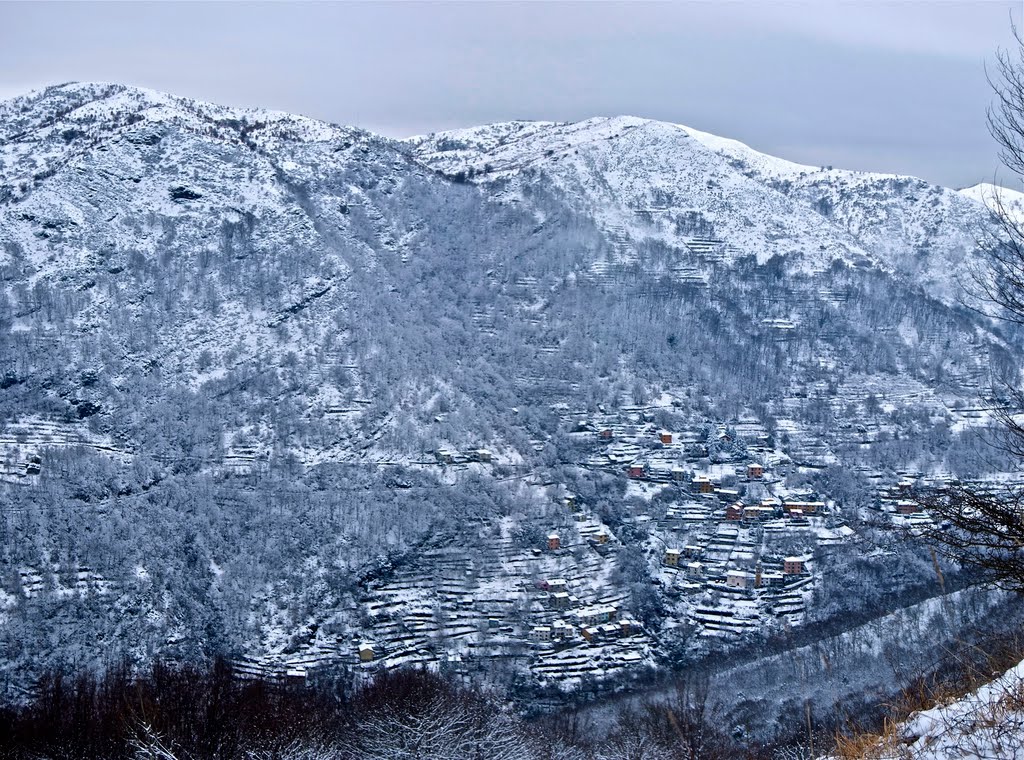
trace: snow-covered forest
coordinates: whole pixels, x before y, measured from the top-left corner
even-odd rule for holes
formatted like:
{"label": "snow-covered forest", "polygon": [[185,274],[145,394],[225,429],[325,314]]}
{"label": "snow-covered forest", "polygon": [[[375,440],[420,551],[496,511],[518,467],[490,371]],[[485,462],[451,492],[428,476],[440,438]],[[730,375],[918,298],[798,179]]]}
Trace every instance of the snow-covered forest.
{"label": "snow-covered forest", "polygon": [[[69,84],[0,103],[0,680],[8,698],[19,698],[42,673],[226,659],[253,677],[363,681],[402,665],[420,665],[549,706],[658,679],[690,666],[742,668],[796,651],[813,681],[827,651],[848,659],[875,698],[905,663],[878,664],[878,649],[926,658],[921,627],[908,624],[901,611],[924,604],[932,646],[997,628],[1020,614],[997,593],[961,591],[970,578],[916,546],[894,543],[887,526],[930,519],[906,503],[906,489],[1002,477],[1011,468],[984,442],[993,414],[1005,406],[1001,383],[1020,378],[1021,335],[959,303],[956,279],[999,234],[990,210],[974,197],[915,179],[795,165],[678,125],[622,117],[568,124],[514,123],[398,141],[282,113],[231,109],[117,85]],[[821,714],[851,698],[849,669],[821,692]],[[752,693],[764,686],[749,669],[743,676]]]}

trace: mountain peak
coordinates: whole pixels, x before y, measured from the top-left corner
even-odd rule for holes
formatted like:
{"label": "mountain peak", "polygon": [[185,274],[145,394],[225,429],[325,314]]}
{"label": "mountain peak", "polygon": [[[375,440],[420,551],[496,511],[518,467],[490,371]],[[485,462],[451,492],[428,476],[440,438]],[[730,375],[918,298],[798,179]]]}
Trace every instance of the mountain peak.
{"label": "mountain peak", "polygon": [[1024,224],[1024,192],[985,182],[956,191],[961,195],[984,205],[997,214],[1006,213],[1016,224]]}
{"label": "mountain peak", "polygon": [[580,143],[613,139],[634,129],[670,141],[680,138],[692,138],[696,144],[721,157],[746,174],[768,181],[783,181],[813,174],[879,179],[905,177],[897,174],[836,169],[804,164],[759,151],[738,140],[721,136],[678,123],[631,115],[622,114],[614,116],[597,116],[573,122],[515,120],[435,133],[408,138],[405,142],[422,152],[426,146],[435,148],[430,153],[436,158],[443,153],[454,159],[464,151],[489,153],[517,142],[533,141],[544,134],[555,144],[547,148],[557,153],[559,141],[566,147],[574,147]]}
{"label": "mountain peak", "polygon": [[0,103],[0,195],[12,193],[18,197],[63,168],[96,158],[121,141],[151,147],[169,135],[192,136],[198,140],[234,149],[256,150],[269,155],[283,155],[299,144],[319,144],[336,148],[349,145],[374,146],[367,155],[384,156],[389,161],[401,155],[394,142],[356,128],[343,127],[285,112],[222,106],[144,88],[104,82],[71,82],[40,89]]}

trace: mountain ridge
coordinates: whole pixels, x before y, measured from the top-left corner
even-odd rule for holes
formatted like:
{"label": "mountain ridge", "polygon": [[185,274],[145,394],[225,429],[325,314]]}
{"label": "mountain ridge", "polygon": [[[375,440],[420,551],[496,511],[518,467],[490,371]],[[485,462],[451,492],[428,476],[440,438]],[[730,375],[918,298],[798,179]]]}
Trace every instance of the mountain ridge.
{"label": "mountain ridge", "polygon": [[[505,133],[504,139],[513,134],[513,130],[535,129],[605,122],[664,125],[677,128],[721,155],[750,158],[754,156],[774,168],[770,171],[781,179],[795,174],[831,171],[854,175],[928,182],[912,175],[886,172],[827,168],[804,164],[760,151],[736,139],[713,134],[684,124],[625,114],[612,116],[595,116],[573,122],[537,120],[514,120],[439,131],[402,138],[391,138],[374,135],[382,141],[415,146],[436,139],[464,138],[473,133],[486,134],[492,146],[503,139],[488,133]],[[260,117],[315,125],[322,129],[321,135],[330,135],[332,130],[373,134],[359,127],[341,125],[312,117],[274,109],[228,106],[145,87],[105,81],[71,81],[34,90],[0,101],[0,107],[16,104],[20,108],[28,108],[31,102],[58,92],[93,95],[79,107],[118,95],[125,95],[125,104],[135,101],[138,106],[149,100],[148,110],[163,106],[177,106],[181,111],[217,112],[239,116]],[[977,201],[981,191],[988,192],[997,187],[984,181],[970,187],[952,188]],[[1015,195],[1018,191],[1003,187],[1002,189]]]}
{"label": "mountain ridge", "polygon": [[[527,126],[522,122],[443,133],[410,141],[419,157],[446,172],[471,172],[477,182],[508,178],[508,168],[523,165],[551,171],[556,182],[565,172],[551,164],[580,152],[572,137],[583,132],[594,156],[590,159],[608,167],[613,159],[601,156],[598,141],[621,137],[623,128],[653,131],[665,138],[662,146],[638,146],[637,153],[661,156],[662,160],[636,169],[643,173],[643,187],[623,188],[603,169],[573,171],[564,181],[599,188],[605,183],[628,194],[616,218],[598,221],[616,228],[627,225],[631,239],[655,238],[674,246],[685,244],[685,235],[672,234],[674,219],[654,220],[659,229],[650,230],[650,218],[635,219],[658,205],[658,194],[648,191],[652,186],[680,196],[669,203],[691,207],[703,223],[720,226],[714,234],[755,253],[760,261],[803,248],[810,269],[820,269],[835,260],[870,262],[924,280],[941,299],[952,300],[960,285],[951,278],[983,237],[981,230],[990,222],[989,210],[952,191],[909,176],[811,167],[768,156],[733,140],[704,133],[685,126],[631,117],[614,117],[567,124],[540,122]],[[798,229],[799,242],[779,244],[786,236],[779,228]],[[912,208],[905,203],[884,205],[895,194],[911,200]],[[681,133],[705,150],[693,151],[685,140],[671,139]],[[605,197],[603,209],[614,208],[619,198]],[[914,255],[905,255],[906,239],[913,237]],[[755,182],[756,187],[737,187],[743,180]],[[694,175],[686,172],[696,161],[700,168]],[[501,140],[488,136],[488,130],[501,132]],[[614,161],[623,160],[623,151],[617,148]],[[819,248],[821,255],[811,254],[806,248]],[[765,220],[786,219],[776,226]],[[895,247],[888,244],[893,237],[900,242]],[[516,145],[525,145],[518,156]]]}

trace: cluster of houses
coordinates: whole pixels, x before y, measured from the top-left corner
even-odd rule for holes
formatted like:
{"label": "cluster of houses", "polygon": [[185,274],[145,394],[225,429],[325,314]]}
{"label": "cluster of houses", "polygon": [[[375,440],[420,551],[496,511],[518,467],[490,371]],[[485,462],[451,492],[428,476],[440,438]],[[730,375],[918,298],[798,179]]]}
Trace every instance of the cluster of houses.
{"label": "cluster of houses", "polygon": [[905,516],[917,514],[923,511],[920,503],[914,498],[917,481],[911,477],[903,477],[893,486],[880,492],[878,498],[881,509],[888,512]]}
{"label": "cluster of houses", "polygon": [[[16,479],[23,478],[27,476],[37,476],[41,473],[43,460],[39,454],[30,454],[22,461],[17,452],[8,452],[7,458],[0,459],[0,481],[7,482],[16,482]],[[7,475],[10,479],[3,477]]]}
{"label": "cluster of houses", "polygon": [[930,479],[928,482],[904,475],[895,485],[881,491],[878,496],[878,506],[882,511],[891,515],[894,521],[900,522],[912,531],[925,530],[933,524],[931,516],[924,507],[920,494],[943,489],[950,482],[945,479]]}
{"label": "cluster of houses", "polygon": [[[581,640],[590,643],[609,641],[631,636],[641,631],[641,626],[638,621],[628,618],[620,618],[617,605],[612,604],[585,607],[572,612],[569,617],[572,622],[560,618],[547,625],[534,626],[531,631],[531,639],[538,644],[560,643],[564,644],[577,643]],[[557,610],[566,610],[571,603],[579,601],[566,591],[566,582],[562,579],[539,582],[538,587],[549,591],[550,606]]]}
{"label": "cluster of houses", "polygon": [[[741,603],[778,615],[797,615],[786,619],[792,623],[804,610],[803,596],[813,581],[807,557],[771,551],[771,539],[792,536],[799,544],[818,544],[820,538],[842,540],[826,526],[827,504],[810,493],[794,493],[785,487],[780,476],[786,474],[789,458],[766,445],[767,435],[762,426],[745,421],[734,430],[723,426],[682,433],[653,426],[651,416],[638,409],[600,416],[598,422],[576,422],[576,435],[590,435],[598,444],[598,453],[590,457],[586,464],[622,473],[630,480],[671,487],[662,497],[678,494],[678,498],[670,498],[662,518],[634,515],[635,522],[649,521],[663,543],[661,584],[670,598],[685,595],[679,604],[707,613],[707,618],[735,616],[730,605]],[[733,441],[742,426],[744,446]],[[652,493],[647,489],[633,492],[643,497]],[[719,592],[710,597],[697,595],[704,591]]]}
{"label": "cluster of houses", "polygon": [[494,459],[493,454],[489,449],[483,448],[473,449],[466,451],[461,451],[451,448],[443,447],[436,450],[435,455],[436,461],[442,465],[450,465],[463,464],[472,462],[487,463],[491,463]]}
{"label": "cluster of houses", "polygon": [[[568,418],[573,434],[594,440],[601,445],[601,451],[589,460],[588,464],[626,472],[630,478],[663,482],[688,480],[688,474],[682,465],[692,463],[708,455],[709,440],[716,440],[727,449],[733,444],[736,432],[723,426],[716,433],[678,432],[655,427],[651,421],[652,415],[641,408],[623,408],[618,414],[602,413],[591,419]],[[751,477],[760,477],[764,470],[755,466],[750,471]],[[726,459],[740,456],[734,453],[728,455]]]}
{"label": "cluster of houses", "polygon": [[[612,465],[625,464],[625,472],[631,479],[661,482],[686,481],[690,475],[683,464],[699,459],[707,453],[700,437],[692,433],[682,434],[662,429],[656,431],[644,425],[615,428],[605,425],[594,428],[584,420],[577,424],[577,431],[593,430],[599,442],[607,445],[604,455]],[[737,470],[737,476],[749,479],[759,479],[764,476],[765,468],[761,463],[754,461]],[[723,428],[718,433],[719,440],[725,443],[732,443],[732,435]],[[710,484],[705,484],[706,492],[710,492]]]}
{"label": "cluster of houses", "polygon": [[[758,499],[753,503],[747,503],[741,498],[738,490],[724,487],[709,475],[699,474],[693,477],[689,487],[692,499],[674,504],[667,509],[664,520],[669,527],[677,528],[701,524],[720,519],[745,525],[763,524],[781,519],[794,526],[808,526],[808,518],[824,515],[826,509],[826,502],[793,496],[781,498],[769,495]],[[764,473],[763,465],[755,464],[748,467],[758,473],[747,480],[760,479]],[[761,489],[752,493],[769,494],[769,489]],[[748,498],[752,492],[748,486],[747,494]]]}
{"label": "cluster of houses", "polygon": [[753,524],[781,517],[785,517],[794,523],[806,522],[805,518],[822,514],[825,509],[825,503],[820,501],[790,500],[781,500],[773,497],[762,500],[759,504],[745,504],[739,500],[728,505],[725,510],[725,519],[729,521],[749,523]]}
{"label": "cluster of houses", "polygon": [[[662,515],[632,514],[624,519],[647,525],[643,532],[652,536],[650,562],[667,608],[699,625],[702,636],[743,635],[772,617],[798,625],[814,585],[810,546],[834,530],[825,502],[814,493],[795,493],[782,482],[788,458],[766,448],[730,449],[731,460],[709,459],[705,442],[714,450],[714,429],[695,435],[659,429],[645,419],[637,425],[592,425],[576,433],[598,443],[586,464],[657,485],[630,484],[628,508],[640,512],[664,503]],[[610,529],[573,494],[557,488],[553,498],[574,516],[572,528],[559,521],[525,550],[506,535],[494,540],[503,561],[475,566],[472,582],[462,583],[466,559],[453,560],[449,575],[435,581],[438,595],[456,611],[446,620],[444,638],[431,631],[429,585],[413,580],[388,581],[368,604],[385,611],[371,631],[358,631],[342,645],[348,656],[371,670],[400,663],[440,660],[458,653],[468,656],[519,657],[538,679],[565,682],[582,674],[605,673],[611,662],[633,663],[648,657],[657,640],[640,623],[619,613],[627,597],[611,579],[618,543]],[[893,514],[916,515],[912,481],[901,482],[885,496]],[[439,449],[435,459],[442,465],[493,461],[488,450]],[[434,560],[423,565],[438,574],[444,566]],[[757,433],[742,432],[745,441],[757,440]]]}
{"label": "cluster of houses", "polygon": [[[791,492],[782,483],[787,457],[767,449],[727,446],[727,457],[708,458],[708,451],[718,451],[713,428],[696,435],[658,429],[641,413],[639,424],[600,424],[580,425],[575,434],[600,442],[585,464],[657,484],[655,488],[630,485],[631,509],[668,501],[663,517],[635,514],[625,519],[650,523],[651,536],[660,536],[663,555],[649,557],[653,566],[662,565],[658,577],[667,605],[677,604],[677,614],[690,616],[712,635],[740,634],[766,615],[785,616],[788,622],[801,619],[806,595],[813,586],[809,554],[798,555],[828,531],[824,518],[829,511],[816,495]],[[471,595],[474,601],[457,623],[448,620],[446,637],[463,637],[465,651],[480,655],[518,651],[540,679],[565,679],[607,657],[637,658],[652,646],[652,636],[636,621],[619,614],[626,596],[605,578],[618,545],[607,526],[594,518],[574,494],[559,490],[555,499],[574,515],[575,527],[553,526],[526,551],[511,545],[500,550],[505,558],[499,566],[477,568]],[[353,639],[346,647],[362,663],[380,666],[403,660],[401,647],[428,649],[432,638],[419,632],[418,612],[405,612],[407,633],[389,635],[383,625],[373,629],[376,642]],[[488,450],[439,449],[435,457],[441,465],[493,461]],[[780,533],[788,538],[773,551],[772,536]],[[743,432],[744,441],[757,441],[757,433]],[[498,591],[500,575],[513,584]],[[482,616],[487,622],[485,633],[473,616]],[[425,644],[411,642],[413,636],[427,636]],[[655,491],[663,495],[656,502],[649,499]],[[444,595],[455,581],[446,579]],[[579,538],[590,550],[581,553]],[[402,595],[418,593],[411,587]]]}
{"label": "cluster of houses", "polygon": [[[635,480],[650,480],[660,482],[686,482],[689,476],[688,470],[679,463],[656,460],[637,460],[630,463],[626,466],[625,471],[628,477]],[[737,469],[737,477],[747,480],[761,480],[765,473],[765,467],[761,463],[751,462]],[[722,487],[713,481],[710,476],[698,474],[691,478],[692,487],[699,493],[714,493]]]}
{"label": "cluster of houses", "polygon": [[[724,582],[727,587],[741,589],[776,588],[807,575],[806,559],[798,556],[790,556],[785,558],[777,570],[765,570],[759,562],[755,562],[754,572],[738,568],[725,570]],[[705,548],[694,545],[687,545],[684,549],[666,548],[662,564],[669,568],[677,568],[683,570],[687,579],[694,582],[704,582],[710,580],[709,570],[717,570],[720,579],[720,563],[710,564],[704,561]],[[753,561],[753,554],[748,556]]]}
{"label": "cluster of houses", "polygon": [[[595,548],[599,550],[608,543],[610,535],[606,529],[601,528],[591,534],[589,538]],[[561,535],[555,532],[547,534],[546,541],[546,547],[549,552],[556,552],[563,549]]]}
{"label": "cluster of houses", "polygon": [[[741,529],[757,529],[767,535],[783,533],[793,529],[806,529],[810,527],[810,520],[825,513],[825,502],[802,499],[780,499],[773,497],[748,505],[739,500],[727,504],[724,509],[699,502],[669,506],[661,523],[671,533],[681,529],[691,542],[680,548],[669,546],[665,548],[663,562],[664,567],[680,569],[688,581],[699,583],[724,582],[727,587],[747,589],[782,586],[806,574],[805,560],[792,556],[780,563],[777,569],[762,568],[757,561],[757,548],[749,538],[741,541]],[[693,542],[695,535],[706,534],[710,530],[715,532],[705,540],[706,547]],[[729,568],[730,562],[740,567]]]}

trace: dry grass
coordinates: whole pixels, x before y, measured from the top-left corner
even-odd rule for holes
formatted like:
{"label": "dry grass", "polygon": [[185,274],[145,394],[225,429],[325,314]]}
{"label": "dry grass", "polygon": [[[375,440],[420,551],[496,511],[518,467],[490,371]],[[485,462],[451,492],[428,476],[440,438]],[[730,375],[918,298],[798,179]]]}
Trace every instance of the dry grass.
{"label": "dry grass", "polygon": [[[915,714],[954,703],[984,686],[1024,659],[1024,639],[1016,635],[993,643],[987,651],[962,641],[957,651],[948,650],[946,660],[936,673],[916,678],[904,687],[896,698],[884,706],[886,715],[881,729],[872,731],[855,725],[837,733],[831,756],[839,760],[901,760],[914,757],[910,745],[915,739],[905,735],[904,723]],[[1024,736],[1024,680],[1009,684],[985,704],[980,704],[969,715],[950,719],[950,725],[941,727],[940,733],[951,734],[957,732],[964,735],[981,729],[991,735]]]}
{"label": "dry grass", "polygon": [[1004,708],[1011,712],[1016,712],[1024,715],[1024,680],[1020,680],[1009,686],[1001,697],[1001,701]]}
{"label": "dry grass", "polygon": [[838,760],[890,760],[910,757],[899,723],[886,719],[883,729],[880,733],[856,732],[850,735],[839,734],[836,738],[836,746],[831,755]]}

